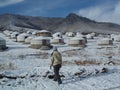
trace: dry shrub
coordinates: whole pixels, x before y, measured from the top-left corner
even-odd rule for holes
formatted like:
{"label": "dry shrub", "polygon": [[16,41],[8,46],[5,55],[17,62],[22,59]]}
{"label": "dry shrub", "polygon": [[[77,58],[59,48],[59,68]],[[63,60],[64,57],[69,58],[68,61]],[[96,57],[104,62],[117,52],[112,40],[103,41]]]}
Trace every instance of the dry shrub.
{"label": "dry shrub", "polygon": [[76,65],[99,65],[101,63],[97,61],[90,61],[84,60],[86,61],[74,61]]}
{"label": "dry shrub", "polygon": [[20,55],[17,57],[21,59],[19,60],[22,60],[26,58],[26,56],[24,55]]}
{"label": "dry shrub", "polygon": [[5,64],[0,64],[0,70],[14,70],[15,69],[15,65],[14,64],[10,62],[11,63]]}
{"label": "dry shrub", "polygon": [[64,53],[68,56],[74,56],[78,55],[78,52],[76,51],[67,51]]}
{"label": "dry shrub", "polygon": [[76,63],[68,61],[64,61],[63,60],[62,65],[69,65],[74,64]]}
{"label": "dry shrub", "polygon": [[13,70],[15,69],[15,67],[13,63],[9,63],[8,65],[8,69]]}
{"label": "dry shrub", "polygon": [[4,64],[0,64],[0,70],[4,69]]}
{"label": "dry shrub", "polygon": [[115,53],[113,52],[106,52],[108,53],[104,53],[104,55],[109,56],[115,56]]}
{"label": "dry shrub", "polygon": [[74,62],[70,61],[63,61],[63,63],[61,64],[66,65],[70,65],[73,64],[86,66],[84,65],[99,65],[103,63],[101,62],[100,62],[93,60],[91,60],[87,61],[89,60],[82,61],[78,60],[80,61],[72,61]]}
{"label": "dry shrub", "polygon": [[48,53],[44,52],[39,52],[38,58],[44,59],[48,59],[49,55]]}

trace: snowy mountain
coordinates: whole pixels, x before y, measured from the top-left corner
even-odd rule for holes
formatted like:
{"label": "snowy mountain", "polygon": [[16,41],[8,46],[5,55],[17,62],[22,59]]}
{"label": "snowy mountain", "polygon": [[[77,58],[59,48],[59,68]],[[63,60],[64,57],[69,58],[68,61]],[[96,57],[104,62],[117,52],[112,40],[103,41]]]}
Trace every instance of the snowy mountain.
{"label": "snowy mountain", "polygon": [[72,31],[77,32],[75,31],[86,32],[92,32],[105,33],[109,33],[120,32],[120,25],[112,23],[98,22],[94,21],[84,17],[76,15],[77,14],[71,13],[68,16],[64,17],[57,17],[59,18],[53,17],[42,17],[38,16],[40,17],[25,16],[21,15],[7,14],[0,15],[0,30],[8,29],[17,30],[22,30],[24,28],[36,29],[38,30],[45,29],[53,31],[51,32],[59,31],[63,32],[68,31]]}

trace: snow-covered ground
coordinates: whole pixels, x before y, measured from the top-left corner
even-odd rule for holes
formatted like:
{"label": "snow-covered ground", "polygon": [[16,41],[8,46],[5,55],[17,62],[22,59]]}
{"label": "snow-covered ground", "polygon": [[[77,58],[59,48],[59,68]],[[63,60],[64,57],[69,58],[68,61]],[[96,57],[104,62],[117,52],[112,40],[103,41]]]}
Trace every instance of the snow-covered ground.
{"label": "snow-covered ground", "polygon": [[[62,53],[63,59],[63,65],[60,71],[60,74],[63,75],[62,80],[63,84],[59,85],[51,79],[43,76],[49,71],[49,74],[52,75],[54,71],[49,69],[50,58],[50,54],[52,50],[42,51],[43,50],[29,48],[29,45],[23,44],[18,42],[14,42],[10,39],[1,33],[0,32],[0,37],[4,38],[6,41],[8,49],[2,52],[0,52],[0,90],[120,90],[120,52],[119,43],[115,43],[111,46],[99,46],[96,44],[97,40],[102,37],[96,37],[96,38],[92,40],[88,40],[87,47],[83,48],[75,47],[71,47],[66,44],[64,45],[56,45],[61,53]],[[107,71],[103,73],[102,71],[104,67]],[[2,78],[1,75],[7,76],[3,78]]]}

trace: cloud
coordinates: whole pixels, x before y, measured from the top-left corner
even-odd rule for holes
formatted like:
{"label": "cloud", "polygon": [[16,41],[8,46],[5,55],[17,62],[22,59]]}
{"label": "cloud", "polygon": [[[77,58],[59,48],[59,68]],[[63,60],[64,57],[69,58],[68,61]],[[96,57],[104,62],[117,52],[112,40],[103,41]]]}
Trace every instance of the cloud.
{"label": "cloud", "polygon": [[78,11],[78,15],[81,15],[91,19],[94,20],[102,22],[111,22],[115,23],[120,24],[120,0],[119,2],[112,4],[107,4],[95,6],[90,7],[86,8],[84,8]]}
{"label": "cloud", "polygon": [[19,3],[25,0],[1,0],[0,3],[0,7],[2,7],[14,4]]}

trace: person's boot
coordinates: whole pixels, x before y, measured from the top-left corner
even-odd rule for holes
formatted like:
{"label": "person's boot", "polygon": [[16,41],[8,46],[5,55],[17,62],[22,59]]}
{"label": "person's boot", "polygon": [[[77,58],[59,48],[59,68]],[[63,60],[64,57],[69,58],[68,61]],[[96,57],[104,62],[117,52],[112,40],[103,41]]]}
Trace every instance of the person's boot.
{"label": "person's boot", "polygon": [[57,79],[53,79],[53,81],[57,81]]}
{"label": "person's boot", "polygon": [[58,80],[58,84],[62,84],[62,83],[61,79],[59,82]]}

